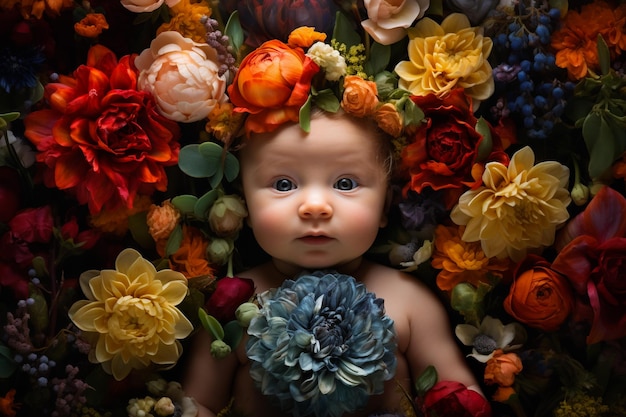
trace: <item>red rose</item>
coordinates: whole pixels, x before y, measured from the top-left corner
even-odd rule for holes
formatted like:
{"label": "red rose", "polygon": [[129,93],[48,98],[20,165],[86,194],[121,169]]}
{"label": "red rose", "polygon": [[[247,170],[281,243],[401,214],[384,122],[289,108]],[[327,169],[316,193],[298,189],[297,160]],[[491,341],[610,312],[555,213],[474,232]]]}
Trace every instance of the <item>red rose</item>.
{"label": "red rose", "polygon": [[484,136],[477,132],[476,127],[478,121],[472,112],[471,100],[465,95],[462,89],[456,89],[444,98],[439,98],[433,94],[410,97],[424,113],[424,123],[416,129],[413,137],[409,137],[410,144],[404,148],[402,155],[402,165],[410,177],[410,181],[405,188],[405,192],[410,189],[420,193],[426,186],[436,190],[447,190],[447,206],[458,200],[458,196],[468,188],[475,188],[482,184],[482,173],[486,162],[497,161],[508,165],[509,158],[502,148],[501,140],[492,126],[488,126],[491,134],[492,145],[485,143],[486,149],[481,149]]}
{"label": "red rose", "polygon": [[21,211],[9,222],[9,226],[14,237],[29,243],[46,243],[51,240],[53,231],[53,218],[50,206],[47,205],[42,207],[25,209]]}
{"label": "red rose", "polygon": [[469,389],[461,383],[454,381],[440,381],[427,391],[423,400],[422,409],[424,415],[432,416],[477,417],[491,417],[491,407],[488,401],[481,395],[477,392]]}
{"label": "red rose", "polygon": [[208,313],[213,316],[222,323],[226,323],[235,319],[235,311],[241,304],[249,300],[254,293],[254,284],[251,279],[238,277],[226,277],[219,280],[215,290],[206,303],[206,308]]}

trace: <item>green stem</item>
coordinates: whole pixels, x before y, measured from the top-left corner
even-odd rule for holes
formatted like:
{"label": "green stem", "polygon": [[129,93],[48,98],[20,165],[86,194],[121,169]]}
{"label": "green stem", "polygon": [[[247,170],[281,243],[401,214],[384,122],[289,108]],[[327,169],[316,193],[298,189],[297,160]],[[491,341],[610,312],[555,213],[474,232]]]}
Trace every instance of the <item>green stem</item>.
{"label": "green stem", "polygon": [[232,253],[229,255],[227,267],[227,272],[226,276],[231,278],[234,276],[233,271],[233,262],[232,257],[233,259]]}

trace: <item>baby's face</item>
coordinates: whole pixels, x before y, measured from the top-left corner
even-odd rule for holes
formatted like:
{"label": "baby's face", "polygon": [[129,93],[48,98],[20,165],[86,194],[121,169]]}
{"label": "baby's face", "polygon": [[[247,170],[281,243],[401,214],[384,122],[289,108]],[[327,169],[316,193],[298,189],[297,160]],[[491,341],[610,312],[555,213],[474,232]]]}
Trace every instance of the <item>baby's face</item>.
{"label": "baby's face", "polygon": [[339,267],[359,257],[368,250],[375,239],[379,228],[387,222],[384,212],[387,190],[387,176],[378,151],[377,140],[364,124],[360,125],[346,118],[331,119],[321,115],[311,121],[311,133],[307,135],[296,125],[290,125],[270,134],[258,135],[249,140],[241,155],[243,189],[249,212],[249,223],[260,246],[275,259],[300,268],[318,269]]}

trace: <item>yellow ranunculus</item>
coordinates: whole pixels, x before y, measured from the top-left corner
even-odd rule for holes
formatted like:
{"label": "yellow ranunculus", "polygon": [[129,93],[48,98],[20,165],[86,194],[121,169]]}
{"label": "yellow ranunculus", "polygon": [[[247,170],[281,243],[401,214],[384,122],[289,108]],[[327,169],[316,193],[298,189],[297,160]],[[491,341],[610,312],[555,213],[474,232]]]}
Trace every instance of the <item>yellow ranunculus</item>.
{"label": "yellow ranunculus", "polygon": [[488,60],[492,47],[491,39],[483,36],[481,27],[472,27],[467,17],[462,14],[454,13],[445,18],[440,25],[430,18],[422,18],[409,32],[410,40],[408,45],[409,61],[400,61],[394,69],[400,78],[399,86],[416,95],[423,96],[432,93],[441,98],[455,88],[463,88],[466,94],[476,101],[475,106],[494,92],[494,84],[491,67]]}
{"label": "yellow ranunculus", "polygon": [[530,248],[542,248],[553,244],[556,229],[569,218],[567,207],[571,200],[567,187],[569,176],[569,168],[555,161],[546,161],[534,165],[535,157],[531,147],[524,147],[513,155],[508,167],[498,162],[487,163],[482,177],[484,186],[465,192],[451,212],[451,218],[457,224],[466,226],[462,239],[468,242],[480,241],[486,257],[496,256],[502,258],[508,256],[515,261],[523,259]]}
{"label": "yellow ranunculus", "polygon": [[102,364],[103,368],[114,376],[116,380],[122,380],[134,369],[144,368],[153,363],[174,366],[182,353],[182,347],[178,339],[186,338],[193,329],[192,323],[175,307],[184,299],[188,291],[187,280],[182,274],[168,269],[157,271],[154,266],[134,249],[126,249],[117,256],[115,270],[92,270],[83,273],[80,278],[81,287],[88,300],[76,301],[69,310],[69,318],[95,342],[89,357],[90,361]]}

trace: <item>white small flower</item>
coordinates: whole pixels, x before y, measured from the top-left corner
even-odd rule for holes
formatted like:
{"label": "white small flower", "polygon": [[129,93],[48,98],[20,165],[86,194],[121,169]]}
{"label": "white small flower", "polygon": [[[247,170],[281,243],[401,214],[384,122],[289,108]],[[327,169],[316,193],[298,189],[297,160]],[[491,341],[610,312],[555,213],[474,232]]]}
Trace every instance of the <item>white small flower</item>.
{"label": "white small flower", "polygon": [[343,56],[331,46],[322,42],[317,42],[308,49],[307,56],[322,68],[325,72],[326,79],[329,81],[337,81],[343,76],[345,76],[347,71],[347,65]]}
{"label": "white small flower", "polygon": [[456,326],[455,331],[456,336],[464,345],[473,347],[472,353],[467,356],[473,357],[482,363],[486,363],[493,355],[494,351],[498,349],[507,350],[511,350],[516,348],[520,345],[510,345],[516,338],[519,329],[523,331],[522,327],[516,323],[512,323],[505,325],[498,319],[487,315],[483,319],[479,327],[468,324],[460,324]]}
{"label": "white small flower", "polygon": [[413,257],[413,261],[409,262],[402,262],[400,265],[405,268],[404,271],[410,272],[416,270],[419,265],[427,261],[431,258],[433,249],[431,240],[425,240],[421,247],[414,253]]}

